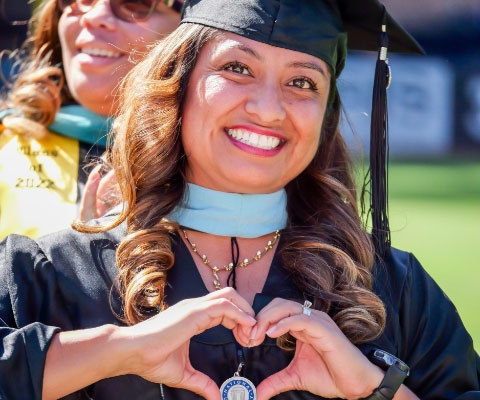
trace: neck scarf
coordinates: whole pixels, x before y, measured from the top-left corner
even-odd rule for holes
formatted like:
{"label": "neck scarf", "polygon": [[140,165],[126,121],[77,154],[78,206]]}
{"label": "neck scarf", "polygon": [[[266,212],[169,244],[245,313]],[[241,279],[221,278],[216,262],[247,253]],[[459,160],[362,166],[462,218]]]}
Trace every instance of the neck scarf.
{"label": "neck scarf", "polygon": [[168,218],[176,221],[182,226],[203,232],[221,236],[226,236],[244,238],[255,238],[285,228],[287,223],[287,197],[284,189],[270,194],[247,194],[227,193],[213,190],[193,184],[188,183],[183,201],[173,211]]}
{"label": "neck scarf", "polygon": [[102,146],[106,146],[107,140],[107,134],[111,126],[112,118],[106,117],[93,112],[80,105],[68,105],[60,108],[56,115],[53,123],[47,128],[52,131],[90,144],[97,144]]}

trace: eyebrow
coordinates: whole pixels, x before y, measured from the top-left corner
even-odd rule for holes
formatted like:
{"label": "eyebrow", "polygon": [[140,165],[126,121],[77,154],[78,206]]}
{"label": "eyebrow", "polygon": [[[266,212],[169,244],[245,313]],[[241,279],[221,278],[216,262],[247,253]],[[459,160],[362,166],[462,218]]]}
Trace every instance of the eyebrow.
{"label": "eyebrow", "polygon": [[327,75],[325,69],[320,66],[320,65],[313,62],[293,62],[289,64],[288,63],[288,67],[295,68],[305,68],[314,70],[320,73],[325,77],[327,78]]}
{"label": "eyebrow", "polygon": [[263,60],[263,57],[262,59],[261,55],[251,48],[245,45],[241,44],[237,44],[233,47],[235,48],[242,51],[247,53],[252,56],[258,59],[259,60]]}
{"label": "eyebrow", "polygon": [[[324,68],[318,64],[313,62],[301,62],[297,61],[288,64],[287,67],[292,68],[303,68],[315,70],[321,74],[326,78],[328,78],[327,74]],[[233,47],[244,52],[250,55],[259,60],[263,60],[263,57],[253,49],[245,45],[241,44],[237,44]]]}

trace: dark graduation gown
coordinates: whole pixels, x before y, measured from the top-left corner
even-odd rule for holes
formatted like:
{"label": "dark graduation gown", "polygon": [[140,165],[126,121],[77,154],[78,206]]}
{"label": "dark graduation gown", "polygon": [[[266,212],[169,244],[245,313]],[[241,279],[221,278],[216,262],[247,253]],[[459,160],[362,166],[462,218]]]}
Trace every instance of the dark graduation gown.
{"label": "dark graduation gown", "polygon": [[[107,233],[90,235],[69,230],[47,236],[35,241],[21,236],[9,236],[0,245],[0,360],[0,399],[41,399],[43,371],[47,349],[54,334],[60,330],[72,330],[94,327],[104,324],[120,324],[111,310],[120,312],[120,298],[114,290],[110,306],[109,295],[117,273],[115,262],[115,246],[125,234],[121,226]],[[381,348],[404,360],[411,368],[411,375],[404,383],[422,399],[480,399],[480,361],[474,351],[471,338],[466,331],[453,305],[411,254],[394,250],[385,267],[375,269],[375,291],[385,303],[388,317],[385,331],[376,341],[358,346],[363,353],[369,355],[373,348]],[[232,332],[220,325],[192,338],[190,352],[192,366],[212,377],[219,386],[235,372],[240,361],[247,363],[242,374],[256,385],[266,377],[288,365],[292,355],[277,348],[274,340],[267,338],[262,345],[252,348],[242,348],[235,343]],[[149,382],[137,376],[127,375],[100,381],[64,398],[69,399],[98,399],[187,400],[200,398],[193,393]],[[183,241],[178,238],[175,245],[176,264],[168,274],[167,300],[170,306],[181,300],[205,295],[207,291],[191,256]],[[282,267],[280,257],[276,254],[262,292],[255,296],[253,307],[256,313],[275,297],[303,300],[303,296],[292,285],[288,274]],[[292,391],[278,395],[275,399],[317,399],[321,398],[306,392]]]}

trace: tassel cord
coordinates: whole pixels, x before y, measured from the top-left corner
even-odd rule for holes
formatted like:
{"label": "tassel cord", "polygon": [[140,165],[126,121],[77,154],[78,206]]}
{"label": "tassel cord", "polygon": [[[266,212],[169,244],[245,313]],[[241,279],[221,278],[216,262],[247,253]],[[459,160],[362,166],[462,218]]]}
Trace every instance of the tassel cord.
{"label": "tassel cord", "polygon": [[232,269],[229,274],[227,280],[227,286],[230,286],[236,289],[236,270],[239,260],[239,247],[238,242],[236,237],[231,237],[231,250],[232,262],[233,266]]}
{"label": "tassel cord", "polygon": [[382,24],[382,31],[379,37],[379,52],[376,64],[372,103],[371,127],[370,150],[370,182],[371,186],[370,207],[370,213],[372,220],[372,238],[375,248],[378,257],[383,258],[387,255],[391,243],[388,216],[388,121],[387,86],[389,79],[389,69],[387,57],[388,41],[388,37],[386,31],[386,12],[385,9]]}

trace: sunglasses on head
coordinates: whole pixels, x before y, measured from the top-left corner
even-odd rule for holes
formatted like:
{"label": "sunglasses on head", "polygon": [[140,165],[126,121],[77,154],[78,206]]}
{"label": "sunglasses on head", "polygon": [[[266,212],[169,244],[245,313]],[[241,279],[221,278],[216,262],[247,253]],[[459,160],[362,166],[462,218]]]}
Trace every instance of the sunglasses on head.
{"label": "sunglasses on head", "polygon": [[[183,3],[178,0],[109,0],[112,13],[118,18],[124,21],[131,22],[137,22],[146,20],[150,17],[160,2],[162,2],[171,8],[180,13]],[[80,13],[85,13],[89,11],[98,0],[57,0],[58,9],[63,12],[67,7],[71,7],[73,11]]]}

